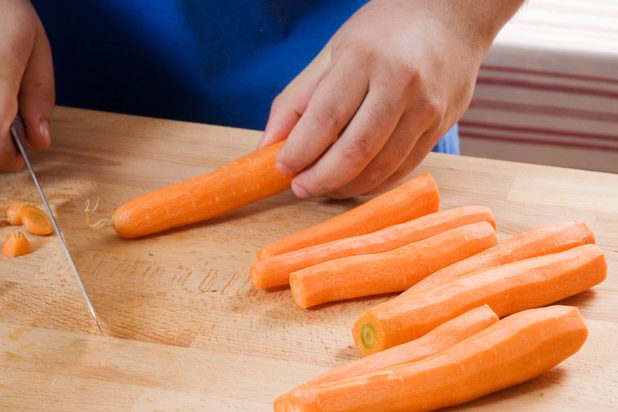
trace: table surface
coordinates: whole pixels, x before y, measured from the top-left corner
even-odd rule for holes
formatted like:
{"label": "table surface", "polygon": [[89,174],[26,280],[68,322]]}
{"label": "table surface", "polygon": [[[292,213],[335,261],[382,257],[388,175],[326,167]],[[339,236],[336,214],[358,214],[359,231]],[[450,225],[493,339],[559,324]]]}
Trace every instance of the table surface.
{"label": "table surface", "polygon": [[[312,310],[299,309],[287,288],[265,291],[252,289],[248,269],[262,245],[349,209],[366,199],[342,201],[296,199],[289,191],[205,223],[137,240],[120,240],[110,228],[95,231],[85,226],[84,201],[101,199],[94,217],[110,217],[115,207],[132,198],[177,181],[205,173],[255,148],[260,132],[58,107],[52,123],[54,147],[46,153],[32,153],[33,163],[102,325],[104,336],[98,334],[56,236],[30,237],[33,253],[14,259],[0,258],[0,411],[270,411],[274,397],[330,368],[359,357],[350,332],[354,320],[366,309],[390,297],[380,296],[321,306]],[[429,170],[439,185],[443,209],[473,204],[491,206],[497,221],[500,240],[542,225],[577,219],[588,222],[609,262],[608,279],[601,285],[564,301],[580,308],[590,330],[588,341],[578,353],[554,369],[529,382],[449,410],[516,411],[613,411],[618,406],[618,175],[431,153],[413,175]],[[14,201],[40,205],[40,199],[27,171],[0,174],[0,210]],[[4,238],[13,228],[0,225],[0,238]]]}

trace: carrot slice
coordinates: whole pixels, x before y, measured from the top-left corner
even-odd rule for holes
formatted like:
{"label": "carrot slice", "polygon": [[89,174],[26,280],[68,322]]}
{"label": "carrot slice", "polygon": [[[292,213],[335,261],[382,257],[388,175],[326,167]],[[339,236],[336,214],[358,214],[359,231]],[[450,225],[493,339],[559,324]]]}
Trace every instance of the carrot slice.
{"label": "carrot slice", "polygon": [[276,399],[274,403],[275,410],[290,396],[296,391],[309,387],[334,382],[346,378],[350,378],[374,371],[426,358],[440,352],[477,333],[498,321],[498,317],[488,306],[484,305],[469,311],[437,327],[419,339],[414,340],[337,367],[301,385]]}
{"label": "carrot slice", "polygon": [[14,202],[7,210],[6,214],[8,222],[11,225],[22,225],[22,221],[21,214],[22,205],[18,202]]}
{"label": "carrot slice", "polygon": [[489,222],[495,229],[495,220],[490,209],[484,206],[467,206],[433,213],[399,224],[387,227],[372,233],[345,238],[293,251],[261,260],[251,266],[251,281],[256,288],[264,288],[289,284],[289,273],[324,262],[344,257],[383,252],[389,251],[408,244],[422,240],[446,231],[463,225],[485,221]]}
{"label": "carrot slice", "polygon": [[529,380],[552,368],[578,351],[584,343],[588,335],[588,330],[577,308],[565,306],[553,306],[524,311],[505,318],[467,339],[429,358],[318,386],[313,386],[296,391],[278,406],[277,412],[359,412],[363,411],[390,412],[408,412],[429,411],[470,401],[491,393]]}
{"label": "carrot slice", "polygon": [[275,166],[275,158],[284,141],[281,141],[226,164],[211,173],[180,182],[132,200],[117,208],[111,220],[119,236],[125,238],[135,238],[163,231],[172,228],[206,220],[218,216],[242,206],[279,193],[289,188],[293,176],[280,173]]}
{"label": "carrot slice", "polygon": [[544,226],[520,234],[482,252],[437,271],[419,282],[407,290],[404,294],[414,293],[428,289],[472,271],[484,268],[497,266],[524,259],[563,251],[578,246],[595,242],[594,235],[585,222],[579,221],[568,222]]}
{"label": "carrot slice", "polygon": [[54,229],[52,222],[45,212],[33,206],[26,205],[21,208],[21,216],[22,222],[26,229],[33,234],[44,236],[53,233]]}
{"label": "carrot slice", "polygon": [[[366,355],[409,341],[423,335],[440,324],[474,307],[487,303],[500,317],[523,310],[550,304],[581,292],[601,282],[606,278],[607,266],[604,255],[600,248],[592,243],[562,252],[523,260],[496,267],[479,270],[424,291],[400,296],[369,309],[354,324],[353,335],[361,354]],[[371,335],[372,345],[367,345],[367,335]]]}
{"label": "carrot slice", "polygon": [[20,231],[16,231],[9,234],[6,238],[4,245],[2,249],[2,254],[8,257],[16,257],[30,253],[30,245],[26,237]]}
{"label": "carrot slice", "polygon": [[385,227],[405,222],[417,217],[423,216],[438,211],[440,199],[436,183],[428,172],[417,177],[390,190],[357,207],[323,222],[264,246],[258,253],[259,260],[311,246],[343,238],[374,232]]}
{"label": "carrot slice", "polygon": [[352,256],[329,261],[294,272],[290,276],[290,285],[294,301],[304,308],[327,302],[377,294],[391,293],[404,290],[435,271],[497,244],[496,232],[489,222],[480,222],[455,228],[426,239],[386,252],[366,255]]}

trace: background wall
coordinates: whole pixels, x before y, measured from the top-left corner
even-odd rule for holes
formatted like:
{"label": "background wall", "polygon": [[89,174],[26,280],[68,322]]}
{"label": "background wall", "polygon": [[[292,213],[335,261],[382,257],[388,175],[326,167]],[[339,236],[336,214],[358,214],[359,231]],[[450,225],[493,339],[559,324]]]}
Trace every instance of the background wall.
{"label": "background wall", "polygon": [[475,156],[570,167],[618,173],[618,0],[530,0],[500,33],[486,57],[479,75],[472,103],[460,122],[461,146],[462,154]]}

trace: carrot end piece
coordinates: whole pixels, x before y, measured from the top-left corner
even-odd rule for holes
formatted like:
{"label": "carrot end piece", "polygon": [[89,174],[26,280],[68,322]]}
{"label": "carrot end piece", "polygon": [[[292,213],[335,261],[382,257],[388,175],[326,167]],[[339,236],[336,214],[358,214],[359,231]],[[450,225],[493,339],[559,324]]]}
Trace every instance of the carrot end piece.
{"label": "carrot end piece", "polygon": [[3,247],[1,253],[8,257],[16,257],[30,253],[30,245],[26,237],[20,231],[15,231],[7,236]]}
{"label": "carrot end piece", "polygon": [[22,205],[18,202],[14,202],[7,210],[6,214],[8,223],[11,225],[22,225],[22,221],[21,214]]}

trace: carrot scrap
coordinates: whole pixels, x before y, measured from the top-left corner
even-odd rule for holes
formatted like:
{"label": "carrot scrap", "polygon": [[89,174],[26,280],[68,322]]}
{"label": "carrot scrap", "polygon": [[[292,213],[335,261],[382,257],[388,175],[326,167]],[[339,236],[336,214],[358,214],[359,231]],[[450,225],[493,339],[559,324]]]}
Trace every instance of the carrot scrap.
{"label": "carrot scrap", "polygon": [[1,252],[4,255],[8,257],[16,257],[30,253],[30,245],[26,237],[19,231],[14,231],[7,236]]}
{"label": "carrot scrap", "polygon": [[17,202],[13,202],[7,210],[6,214],[8,222],[11,225],[22,225],[22,221],[21,214],[22,205]]}
{"label": "carrot scrap", "polygon": [[45,212],[33,206],[26,205],[22,207],[20,213],[23,224],[27,230],[33,234],[44,236],[53,233],[54,229],[52,222]]}

